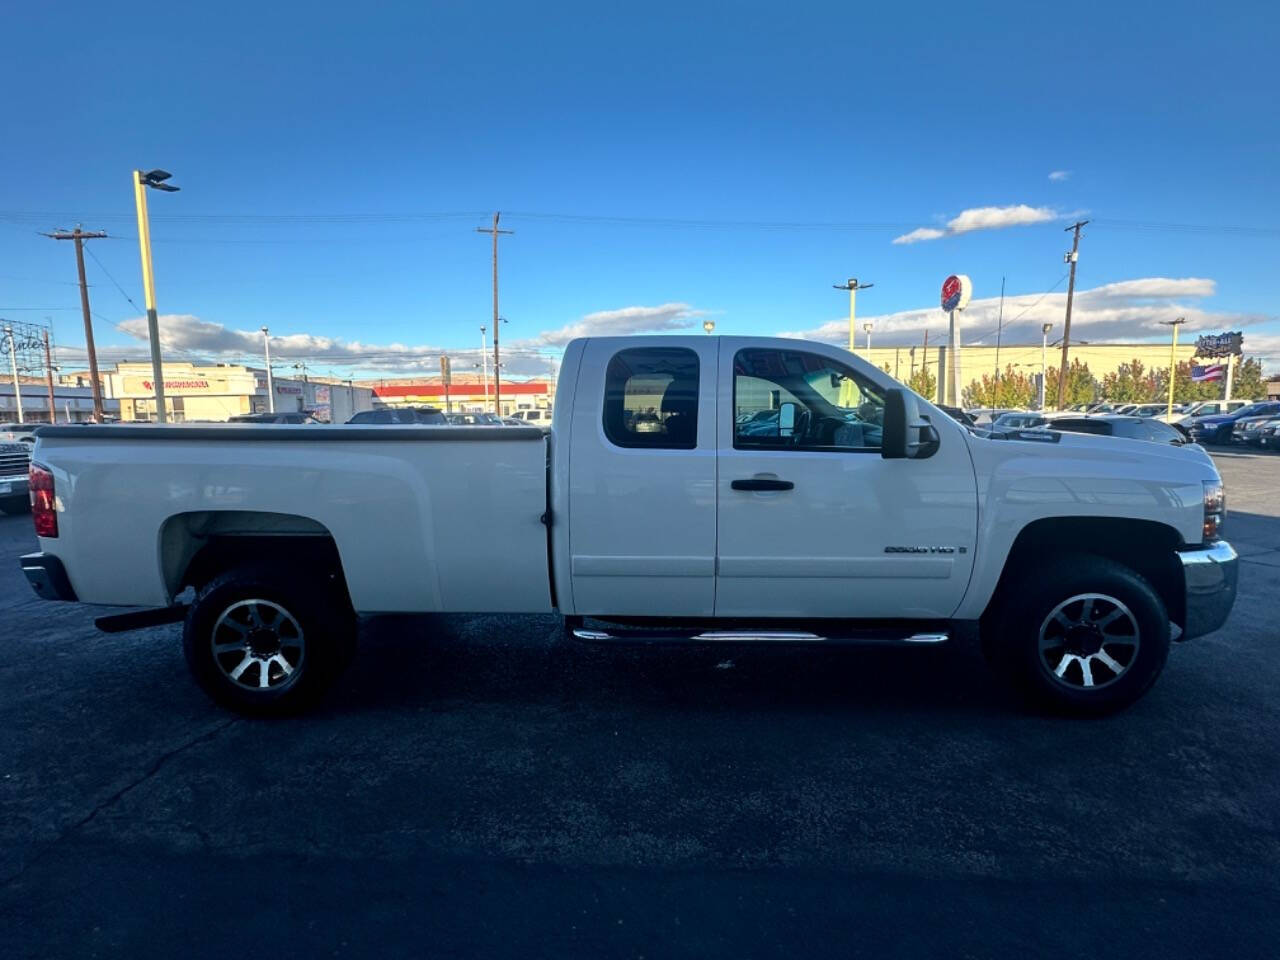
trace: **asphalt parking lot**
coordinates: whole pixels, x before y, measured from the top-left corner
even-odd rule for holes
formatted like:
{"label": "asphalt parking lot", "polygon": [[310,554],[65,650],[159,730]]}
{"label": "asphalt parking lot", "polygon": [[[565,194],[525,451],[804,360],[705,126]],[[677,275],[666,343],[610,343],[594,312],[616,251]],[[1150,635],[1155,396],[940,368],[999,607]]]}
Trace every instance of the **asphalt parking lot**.
{"label": "asphalt parking lot", "polygon": [[1280,679],[1280,456],[1221,453],[1230,511],[1226,533],[1244,558],[1237,606],[1223,631],[1176,647],[1157,687],[1126,714],[1086,723],[1026,714],[1001,694],[978,659],[961,651],[602,649],[565,640],[555,618],[385,618],[366,625],[357,662],[319,713],[276,721],[243,720],[213,707],[188,678],[173,626],[111,637],[94,631],[94,608],[38,602],[13,559],[35,546],[28,517],[0,517],[0,940],[5,956],[693,956],[1195,956],[1272,954],[1280,929]]}

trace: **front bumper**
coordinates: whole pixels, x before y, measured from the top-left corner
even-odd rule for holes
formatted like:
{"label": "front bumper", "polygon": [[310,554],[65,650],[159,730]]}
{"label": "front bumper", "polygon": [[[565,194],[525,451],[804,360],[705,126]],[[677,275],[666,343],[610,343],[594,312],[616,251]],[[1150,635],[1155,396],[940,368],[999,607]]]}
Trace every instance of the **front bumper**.
{"label": "front bumper", "polygon": [[1177,552],[1184,574],[1186,608],[1182,639],[1188,639],[1210,633],[1221,627],[1228,617],[1236,596],[1239,560],[1234,549],[1225,540]]}
{"label": "front bumper", "polygon": [[75,602],[79,599],[71,585],[61,560],[55,556],[39,552],[21,556],[20,563],[23,571],[36,594],[43,599]]}

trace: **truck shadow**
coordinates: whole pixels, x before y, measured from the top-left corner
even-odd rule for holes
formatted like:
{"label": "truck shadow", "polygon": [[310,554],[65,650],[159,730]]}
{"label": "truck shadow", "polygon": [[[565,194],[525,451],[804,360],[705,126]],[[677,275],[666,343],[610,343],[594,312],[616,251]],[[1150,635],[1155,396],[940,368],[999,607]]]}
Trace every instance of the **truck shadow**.
{"label": "truck shadow", "polygon": [[383,616],[364,622],[358,656],[327,706],[343,712],[396,705],[432,708],[448,701],[488,701],[635,708],[666,706],[711,710],[814,709],[866,712],[899,709],[930,712],[1003,713],[1018,709],[1017,702],[994,681],[978,653],[957,647],[909,648],[803,645],[600,645],[583,643],[566,636],[559,617],[541,616]]}

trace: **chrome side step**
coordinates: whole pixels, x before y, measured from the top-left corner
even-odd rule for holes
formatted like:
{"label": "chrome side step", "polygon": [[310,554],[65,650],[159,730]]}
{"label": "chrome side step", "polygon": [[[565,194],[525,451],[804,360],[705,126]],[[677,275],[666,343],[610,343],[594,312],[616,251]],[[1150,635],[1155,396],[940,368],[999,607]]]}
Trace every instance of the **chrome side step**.
{"label": "chrome side step", "polygon": [[678,631],[647,632],[626,630],[614,632],[573,627],[570,632],[577,639],[588,642],[609,643],[788,643],[811,644],[825,643],[840,644],[901,644],[920,645],[944,643],[950,639],[947,632],[923,632],[906,635],[892,632],[869,632],[827,636],[801,631],[750,630],[728,630],[685,633]]}

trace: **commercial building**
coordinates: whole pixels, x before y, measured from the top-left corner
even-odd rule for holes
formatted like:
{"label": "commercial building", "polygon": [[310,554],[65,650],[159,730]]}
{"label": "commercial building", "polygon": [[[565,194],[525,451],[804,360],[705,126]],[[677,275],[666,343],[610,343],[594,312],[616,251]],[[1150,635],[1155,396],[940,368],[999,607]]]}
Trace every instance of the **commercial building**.
{"label": "commercial building", "polygon": [[[89,386],[71,386],[56,382],[53,387],[55,422],[88,422],[93,420],[93,405],[92,392]],[[49,393],[47,381],[40,378],[20,377],[18,392],[21,396],[22,418],[25,422],[50,423]],[[18,404],[16,400],[14,385],[11,379],[0,383],[0,422],[14,422],[18,420]],[[119,413],[119,403],[113,400],[104,400],[104,412],[109,417],[117,417]]]}
{"label": "commercial building", "polygon": [[[372,387],[376,404],[388,406],[429,406],[452,412],[473,412],[492,411],[494,406],[493,383],[470,375],[453,377],[446,394],[446,387],[439,376],[408,379],[390,379],[361,382]],[[552,380],[503,381],[501,385],[501,413],[505,416],[520,410],[551,410],[554,405],[555,384]]]}
{"label": "commercial building", "polygon": [[[345,422],[354,412],[373,408],[372,390],[345,382],[336,383],[274,376],[269,388],[266,369],[229,364],[204,365],[179,362],[163,364],[164,387],[167,416],[171,422],[206,422],[225,421],[234,416],[264,412],[305,411],[324,421]],[[127,421],[155,420],[154,382],[150,363],[119,363],[114,372],[107,375],[107,393],[119,403],[120,419]]]}

